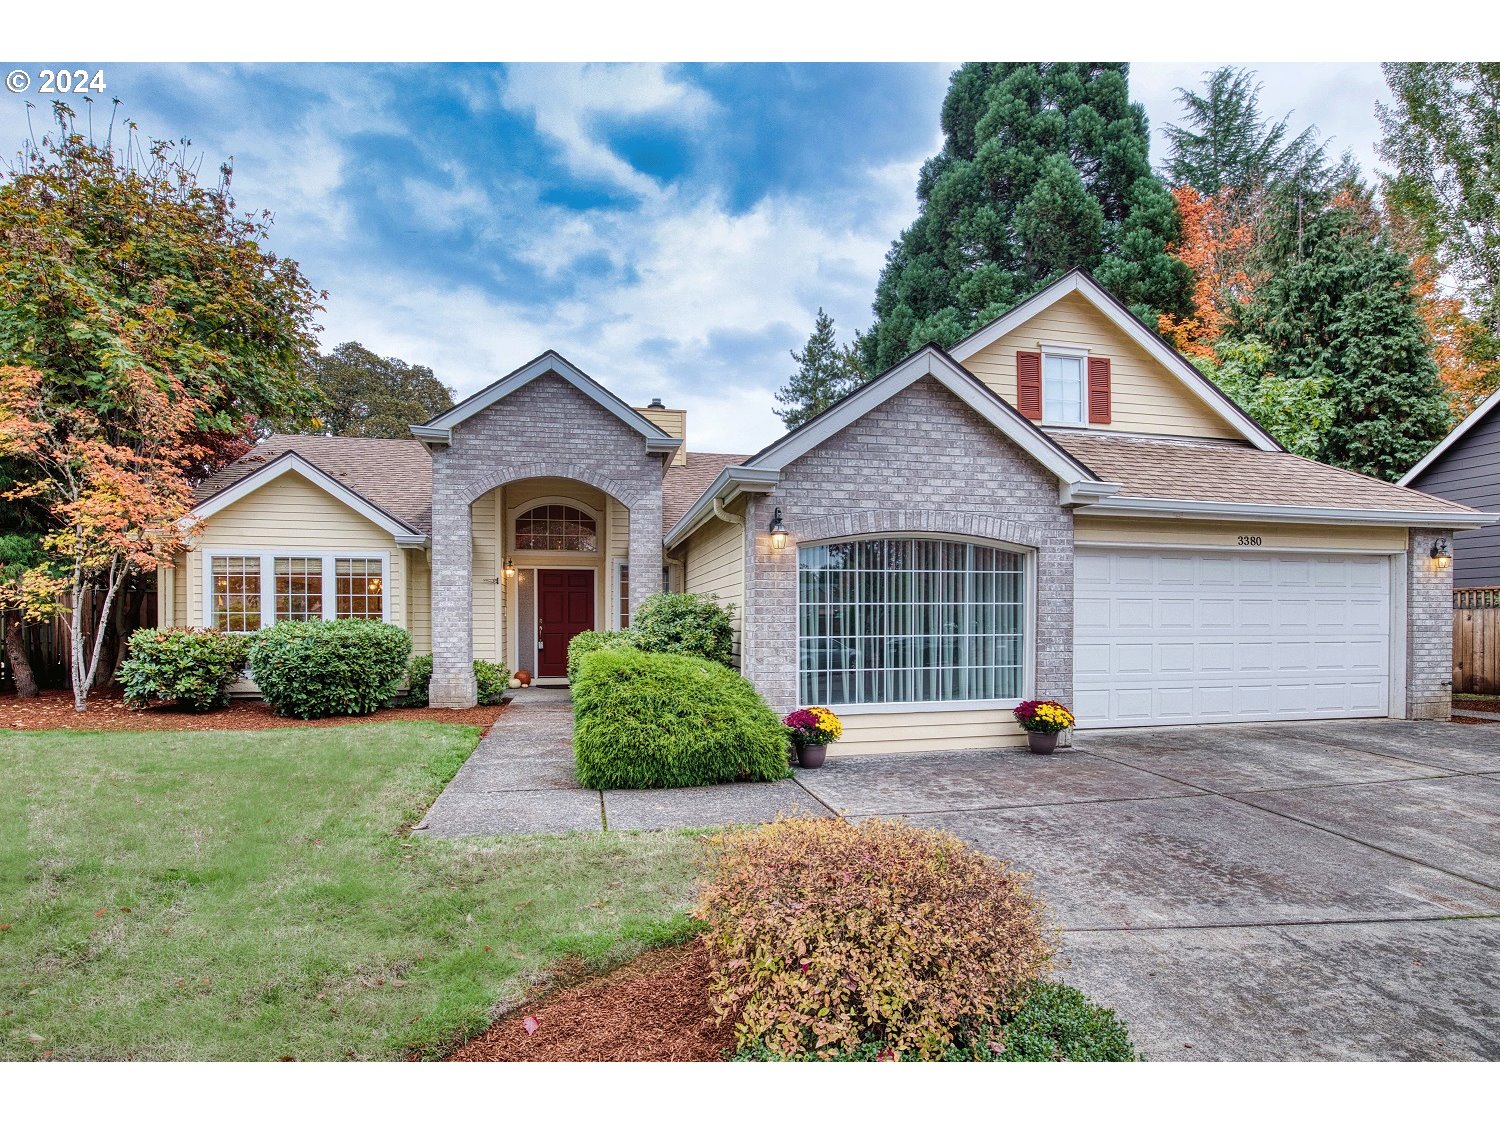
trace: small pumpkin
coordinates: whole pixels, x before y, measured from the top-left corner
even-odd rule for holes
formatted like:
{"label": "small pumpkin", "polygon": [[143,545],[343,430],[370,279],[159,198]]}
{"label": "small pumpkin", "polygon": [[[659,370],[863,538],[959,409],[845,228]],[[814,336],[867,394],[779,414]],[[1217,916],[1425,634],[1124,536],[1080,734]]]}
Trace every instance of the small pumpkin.
{"label": "small pumpkin", "polygon": [[531,671],[522,668],[515,673],[515,679],[519,682],[520,686],[530,686],[533,677]]}

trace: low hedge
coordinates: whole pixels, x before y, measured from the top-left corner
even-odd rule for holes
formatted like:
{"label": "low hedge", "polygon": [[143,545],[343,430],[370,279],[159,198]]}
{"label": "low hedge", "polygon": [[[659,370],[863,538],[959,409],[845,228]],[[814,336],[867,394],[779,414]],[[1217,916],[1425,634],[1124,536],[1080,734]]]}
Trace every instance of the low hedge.
{"label": "low hedge", "polygon": [[895,821],[794,818],[714,839],[695,916],[705,923],[713,1003],[721,1018],[733,1018],[739,1047],[779,1058],[854,1056],[874,1043],[903,1057],[937,1060],[964,1046],[970,1029],[1000,1026],[1020,1010],[1051,958],[1056,940],[1024,876],[948,834]]}
{"label": "low hedge", "polygon": [[657,593],[645,599],[633,615],[631,633],[636,646],[646,651],[701,657],[729,666],[732,661],[733,634],[730,607],[721,605],[716,595],[706,597],[688,593]]}
{"label": "low hedge", "polygon": [[251,639],[246,636],[200,629],[138,629],[128,639],[128,658],[121,664],[117,678],[123,687],[127,705],[139,708],[154,700],[171,702],[199,712],[228,706],[230,686],[245,673]]}
{"label": "low hedge", "polygon": [[[478,704],[489,706],[500,702],[509,684],[509,673],[504,664],[475,659],[473,666],[478,692]],[[429,653],[411,658],[408,667],[408,689],[406,695],[397,700],[401,705],[411,707],[426,707],[429,702],[429,689],[433,668],[433,658]]]}
{"label": "low hedge", "polygon": [[[1004,1018],[1000,1024],[963,1030],[935,1061],[1039,1062],[1056,1061],[1112,1062],[1139,1061],[1128,1032],[1113,1010],[1096,1005],[1076,989],[1051,980],[1042,980],[1029,987],[1018,1010]],[[882,1039],[872,1039],[849,1051],[838,1051],[821,1056],[810,1053],[794,1057],[802,1061],[899,1061],[905,1057]],[[734,1055],[739,1061],[773,1061],[782,1058],[758,1041]]]}
{"label": "low hedge", "polygon": [[789,776],[786,732],[779,720],[746,680],[721,664],[698,658],[618,648],[592,652],[582,658],[572,692],[575,712],[574,746],[577,780],[588,788],[657,788],[695,786],[746,780],[774,780]]}
{"label": "low hedge", "polygon": [[585,631],[575,635],[569,642],[566,663],[568,678],[570,682],[576,678],[579,663],[583,657],[589,653],[607,649],[628,648],[637,647],[633,632],[629,630],[613,631],[614,632]]}
{"label": "low hedge", "polygon": [[337,715],[367,714],[389,703],[403,682],[411,649],[411,636],[400,627],[377,621],[348,619],[331,621],[283,622],[255,634],[250,650],[250,670],[261,695],[277,714],[306,719]]}

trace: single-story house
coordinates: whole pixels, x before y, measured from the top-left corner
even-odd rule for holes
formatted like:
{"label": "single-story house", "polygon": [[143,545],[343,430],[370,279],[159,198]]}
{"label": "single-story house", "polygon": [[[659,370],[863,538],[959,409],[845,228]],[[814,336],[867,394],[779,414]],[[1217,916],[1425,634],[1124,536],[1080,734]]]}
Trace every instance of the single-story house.
{"label": "single-story house", "polygon": [[[1500,511],[1500,411],[1495,410],[1500,397],[1500,390],[1488,397],[1402,478],[1400,484],[1440,498],[1489,511]],[[1500,523],[1456,532],[1451,545],[1454,588],[1500,587]]]}
{"label": "single-story house", "polygon": [[1009,709],[1022,697],[1052,697],[1072,705],[1085,728],[1381,716],[1446,719],[1450,708],[1451,574],[1438,544],[1494,519],[1467,506],[1293,456],[1086,274],[1074,271],[950,348],[926,346],[759,452],[739,456],[691,450],[684,413],[655,403],[634,409],[556,352],[544,353],[396,441],[276,436],[205,483],[197,497],[202,536],[161,578],[165,623],[247,630],[286,618],[368,616],[402,624],[434,659],[431,706],[464,707],[476,699],[470,658],[485,657],[560,683],[568,639],[580,630],[624,628],[642,599],[663,588],[715,595],[734,607],[737,664],[776,710],[828,704],[846,721],[842,752],[998,747],[1020,738]]}

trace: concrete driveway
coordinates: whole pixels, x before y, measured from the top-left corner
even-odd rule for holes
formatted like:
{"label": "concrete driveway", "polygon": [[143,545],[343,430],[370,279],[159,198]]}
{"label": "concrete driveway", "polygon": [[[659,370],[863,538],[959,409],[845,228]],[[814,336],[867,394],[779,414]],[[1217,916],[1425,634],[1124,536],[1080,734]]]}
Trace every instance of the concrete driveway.
{"label": "concrete driveway", "polygon": [[849,817],[901,815],[914,823],[946,829],[1036,875],[1035,884],[1065,931],[1066,979],[1127,1019],[1139,1049],[1156,1059],[1500,1059],[1500,727],[1381,720],[1079,733],[1075,749],[1048,757],[1008,751],[834,759],[822,771],[798,771],[798,781],[825,805]]}

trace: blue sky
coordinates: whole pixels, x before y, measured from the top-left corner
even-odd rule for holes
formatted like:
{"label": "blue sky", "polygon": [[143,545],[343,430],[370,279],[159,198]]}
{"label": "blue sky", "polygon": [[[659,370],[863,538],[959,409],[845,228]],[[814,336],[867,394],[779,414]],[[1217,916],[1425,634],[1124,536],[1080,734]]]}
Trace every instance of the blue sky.
{"label": "blue sky", "polygon": [[[147,137],[190,137],[208,170],[232,155],[240,204],[276,213],[272,248],[299,261],[314,284],[330,293],[322,321],[326,346],[354,338],[376,351],[429,365],[463,396],[551,346],[634,403],[656,396],[689,410],[689,445],[703,450],[750,451],[781,433],[771,394],[793,369],[787,350],[802,345],[819,305],[832,312],[844,334],[864,326],[886,246],[914,216],[918,166],[941,144],[937,115],[952,64],[535,65],[106,64],[108,91],[93,107],[99,125],[116,96]],[[1377,131],[1372,108],[1384,89],[1375,63],[1259,65],[1267,109],[1318,127],[1370,168]],[[1174,116],[1173,92],[1217,63],[1138,63],[1132,70],[1133,96],[1145,104],[1154,129]],[[24,97],[0,92],[0,148],[13,153],[28,129],[24,101],[47,104],[34,90]],[[38,130],[46,125],[45,108],[31,111]]]}

